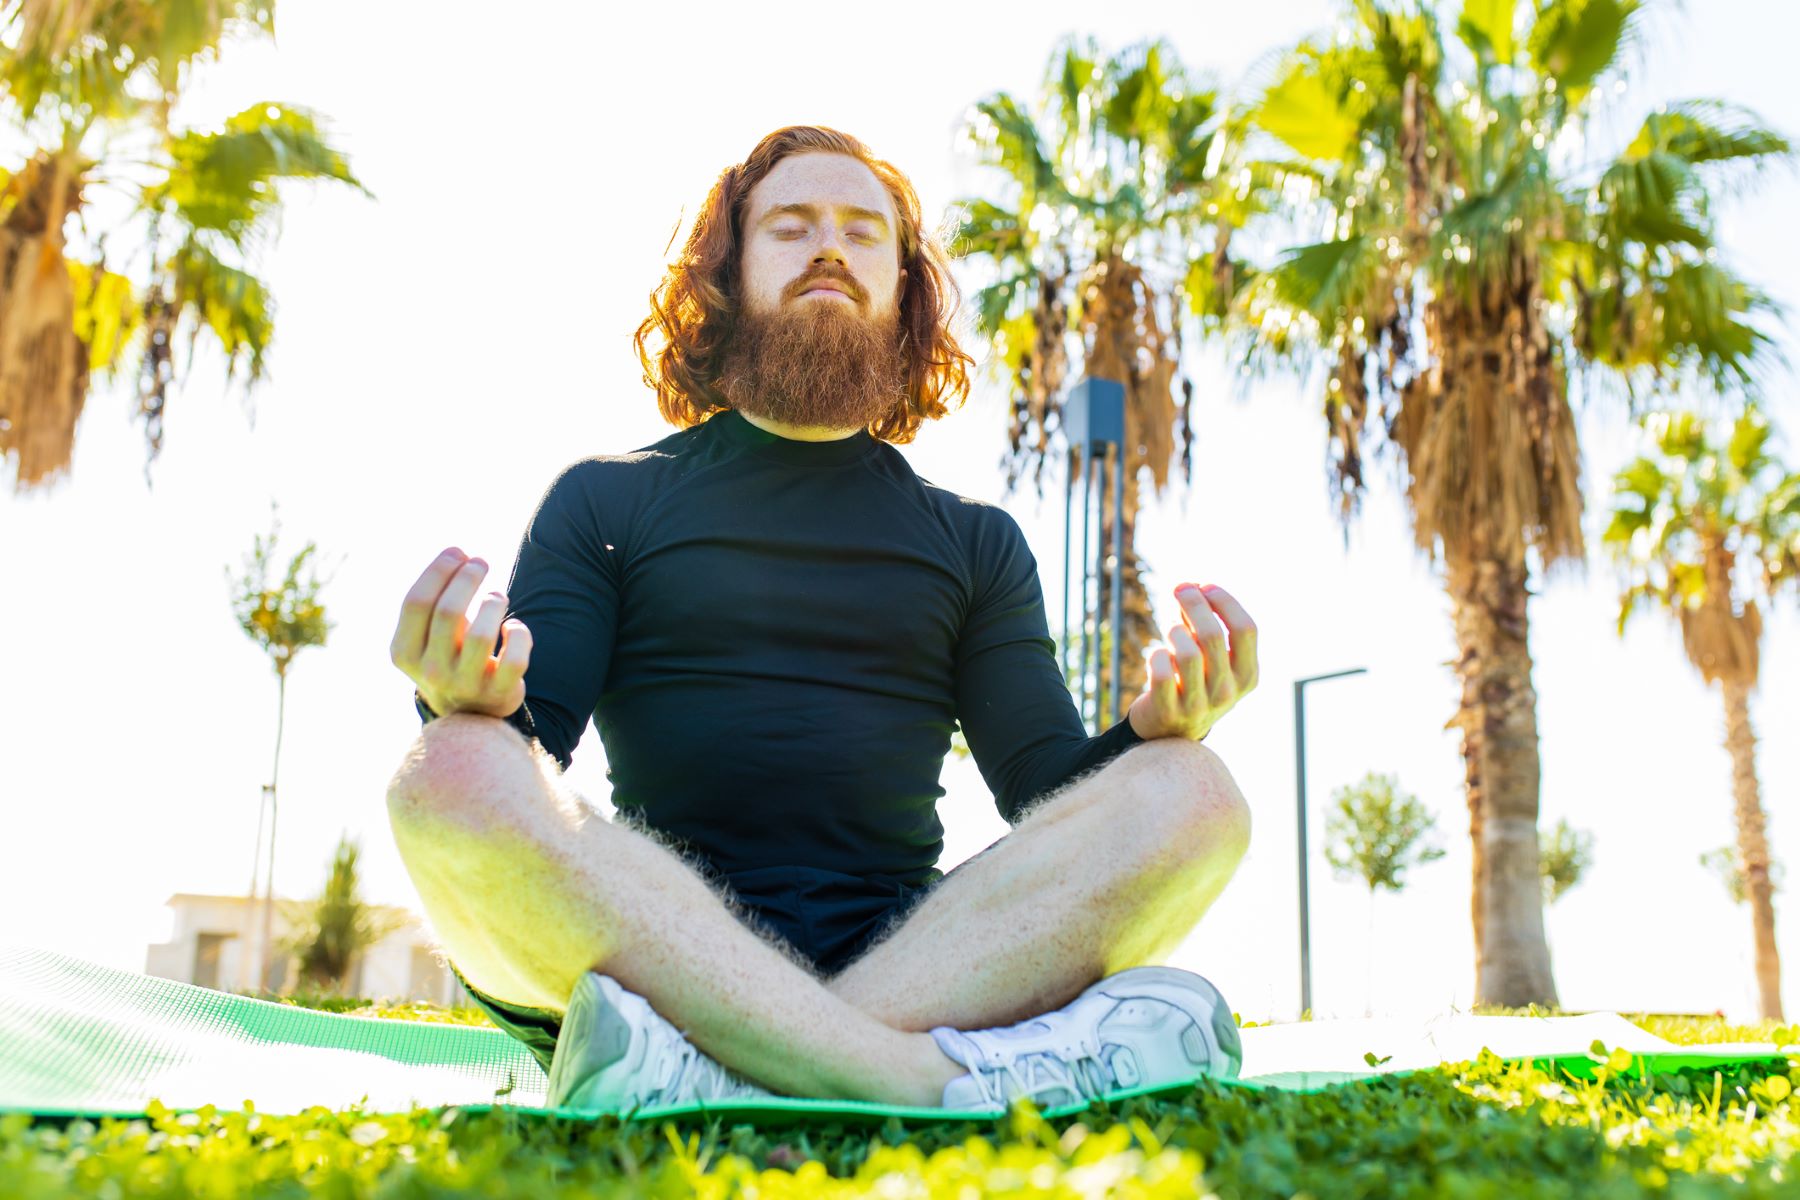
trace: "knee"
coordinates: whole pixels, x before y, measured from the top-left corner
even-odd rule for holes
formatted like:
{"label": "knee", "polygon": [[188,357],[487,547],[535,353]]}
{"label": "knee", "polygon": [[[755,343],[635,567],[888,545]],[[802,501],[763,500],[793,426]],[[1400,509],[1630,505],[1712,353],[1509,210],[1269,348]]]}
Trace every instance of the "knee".
{"label": "knee", "polygon": [[396,826],[480,818],[491,821],[502,797],[518,790],[519,771],[532,767],[530,748],[513,727],[496,718],[473,714],[453,713],[427,723],[388,784],[387,800],[390,819]]}
{"label": "knee", "polygon": [[1147,769],[1142,782],[1153,798],[1145,808],[1157,815],[1159,840],[1180,858],[1190,861],[1201,856],[1235,867],[1248,851],[1252,831],[1249,805],[1220,757],[1203,744],[1183,739],[1158,739],[1132,751],[1133,756],[1141,756]]}

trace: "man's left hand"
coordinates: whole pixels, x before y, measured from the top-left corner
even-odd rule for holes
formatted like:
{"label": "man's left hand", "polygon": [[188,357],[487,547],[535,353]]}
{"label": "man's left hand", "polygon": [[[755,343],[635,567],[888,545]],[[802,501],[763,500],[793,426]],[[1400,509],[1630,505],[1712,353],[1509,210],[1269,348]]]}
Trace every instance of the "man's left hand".
{"label": "man's left hand", "polygon": [[1215,584],[1203,588],[1186,582],[1175,591],[1185,620],[1170,629],[1168,646],[1158,646],[1150,656],[1150,678],[1144,693],[1133,702],[1127,717],[1136,733],[1145,740],[1178,736],[1197,741],[1257,683],[1256,625],[1235,598]]}

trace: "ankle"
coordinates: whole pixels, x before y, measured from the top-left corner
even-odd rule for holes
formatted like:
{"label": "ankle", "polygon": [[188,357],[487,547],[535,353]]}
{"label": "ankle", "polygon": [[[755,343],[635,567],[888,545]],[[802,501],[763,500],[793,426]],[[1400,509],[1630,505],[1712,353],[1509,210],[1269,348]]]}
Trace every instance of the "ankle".
{"label": "ankle", "polygon": [[912,1034],[916,1067],[911,1076],[907,1097],[900,1102],[920,1107],[938,1107],[942,1106],[945,1087],[952,1080],[966,1073],[966,1068],[945,1055],[930,1033]]}

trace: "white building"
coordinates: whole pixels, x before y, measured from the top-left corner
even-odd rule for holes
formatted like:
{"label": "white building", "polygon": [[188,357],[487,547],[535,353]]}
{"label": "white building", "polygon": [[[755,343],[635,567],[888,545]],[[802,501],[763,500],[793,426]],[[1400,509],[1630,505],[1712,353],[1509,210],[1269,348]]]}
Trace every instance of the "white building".
{"label": "white building", "polygon": [[[256,992],[256,950],[262,934],[263,907],[249,897],[177,893],[166,902],[174,914],[171,941],[148,946],[146,974],[226,991]],[[469,1006],[475,1003],[432,950],[423,919],[399,906],[371,905],[379,920],[402,924],[358,957],[346,982],[345,995],[393,1001],[424,1001],[445,1006]],[[271,965],[273,986],[279,991],[297,976],[296,963],[289,957]],[[272,917],[272,938],[277,945],[290,932],[279,898]]]}

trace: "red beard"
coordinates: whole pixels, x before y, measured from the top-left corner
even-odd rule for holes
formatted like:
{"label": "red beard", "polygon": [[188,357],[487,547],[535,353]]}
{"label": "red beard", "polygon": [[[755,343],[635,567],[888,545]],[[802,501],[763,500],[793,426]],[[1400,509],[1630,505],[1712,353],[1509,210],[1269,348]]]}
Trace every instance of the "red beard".
{"label": "red beard", "polygon": [[831,300],[787,302],[775,313],[744,313],[738,321],[725,352],[717,386],[732,407],[743,413],[795,426],[837,429],[865,429],[906,403],[907,366],[899,344],[897,315],[868,319],[853,305]]}

